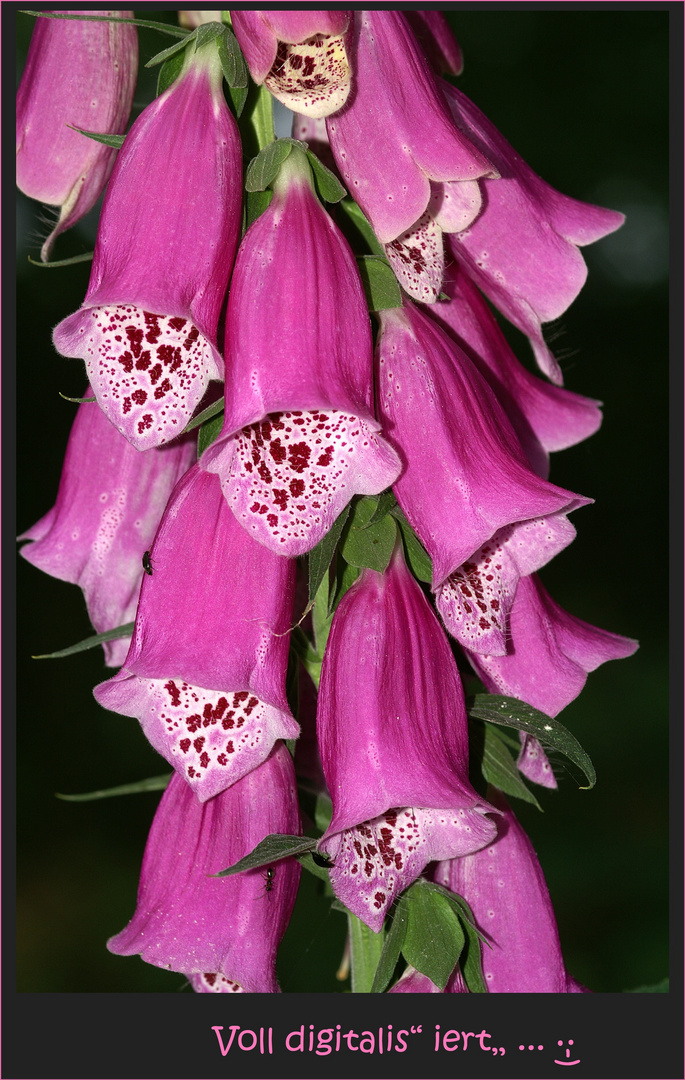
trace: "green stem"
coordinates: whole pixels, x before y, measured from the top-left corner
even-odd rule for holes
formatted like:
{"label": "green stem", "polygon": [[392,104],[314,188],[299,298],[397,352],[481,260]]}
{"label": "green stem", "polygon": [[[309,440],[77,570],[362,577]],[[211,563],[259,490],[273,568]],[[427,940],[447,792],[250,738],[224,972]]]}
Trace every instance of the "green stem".
{"label": "green stem", "polygon": [[351,983],[351,992],[356,993],[369,993],[373,984],[375,972],[383,949],[385,934],[383,928],[379,933],[375,933],[371,930],[354,915],[348,912],[348,922],[350,949]]}
{"label": "green stem", "polygon": [[256,137],[259,151],[275,140],[273,113],[273,97],[266,87],[262,85],[258,90],[257,101],[250,118]]}

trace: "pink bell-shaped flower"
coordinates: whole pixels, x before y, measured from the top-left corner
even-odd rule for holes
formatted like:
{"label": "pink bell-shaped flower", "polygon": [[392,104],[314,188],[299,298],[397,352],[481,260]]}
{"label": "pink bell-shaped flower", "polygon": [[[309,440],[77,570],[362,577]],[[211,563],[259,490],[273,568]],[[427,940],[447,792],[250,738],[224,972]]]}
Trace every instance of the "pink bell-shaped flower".
{"label": "pink bell-shaped flower", "polygon": [[436,10],[422,10],[404,9],[404,14],[408,22],[432,67],[439,74],[460,75],[463,69],[463,58],[461,50],[443,12]]}
{"label": "pink bell-shaped flower", "polygon": [[486,815],[492,808],[477,795],[468,780],[468,737],[463,691],[447,638],[419,586],[408,570],[398,546],[384,575],[367,569],[345,595],[336,610],[324,657],[318,701],[317,730],[323,769],[333,803],[333,817],[319,847],[331,857],[330,880],[337,897],[376,933],[392,901],[420,875],[427,863],[474,851],[493,840],[496,827]]}
{"label": "pink bell-shaped flower", "polygon": [[[110,423],[95,402],[79,405],[69,438],[55,506],[18,539],[33,541],[21,549],[23,558],[52,576],[81,586],[91,621],[98,634],[134,620],[143,572],[142,557],[150,547],[171,492],[179,478],[192,466],[197,448],[193,436],[185,436],[169,445],[142,453],[134,449]],[[121,638],[103,644],[107,666],[121,667],[128,651],[130,638]],[[88,386],[85,397],[92,394]]]}
{"label": "pink bell-shaped flower", "polygon": [[266,759],[277,739],[297,738],[299,730],[286,701],[285,680],[293,605],[294,563],[276,556],[241,529],[224,501],[217,478],[194,466],[177,484],[163,517],[149,556],[152,573],[144,577],[131,647],[120,673],[95,688],[95,697],[105,708],[138,718],[149,741],[186,780],[201,802],[219,794]]}
{"label": "pink bell-shaped flower", "polygon": [[520,157],[494,126],[462,92],[444,81],[441,85],[455,122],[459,128],[497,168],[500,178],[494,183],[486,178],[482,181],[485,195],[483,212],[468,227],[449,238],[450,250],[469,275],[499,310],[529,338],[541,370],[555,383],[562,384],[562,373],[543,337],[541,325],[562,315],[579,293],[586,279],[587,269],[578,247],[591,243],[616,230],[624,221],[623,214],[579,201],[563,195],[541,180]]}
{"label": "pink bell-shaped flower", "polygon": [[231,10],[232,25],[254,80],[259,85],[264,84],[275,97],[291,110],[316,118],[324,117],[344,106],[350,89],[350,72],[345,39],[351,12],[344,10],[267,10]]}
{"label": "pink bell-shaped flower", "polygon": [[[124,133],[132,105],[138,69],[137,27],[117,22],[40,18],[36,19],[25,67],[17,95],[16,135],[17,187],[29,197],[59,208],[59,219],[42,247],[41,258],[47,262],[56,237],[79,221],[95,204],[103,190],[115,161],[117,151],[74,131],[74,127],[99,133],[118,134]],[[134,17],[132,10],[70,10],[59,13],[92,16]]]}
{"label": "pink bell-shaped flower", "polygon": [[280,554],[292,556],[311,550],[326,532],[354,494],[377,494],[393,483],[401,467],[395,451],[380,437],[373,411],[373,354],[370,323],[360,276],[348,244],[314,194],[309,166],[303,153],[294,147],[274,184],[274,197],[268,209],[252,224],[241,244],[231,285],[226,321],[226,371],[224,424],[220,436],[203,454],[202,466],[220,477],[224,494],[238,521],[258,540]]}
{"label": "pink bell-shaped flower", "polygon": [[295,858],[280,861],[266,871],[257,869],[221,878],[212,876],[240,860],[270,833],[297,834],[301,832],[293,763],[283,743],[278,743],[265,761],[224,792],[201,804],[181,778],[174,774],[161,801],[151,827],[142,866],[135,914],[126,928],[107,942],[109,951],[124,956],[139,954],[149,964],[186,974],[196,992],[211,993],[223,992],[278,993],[275,968],[276,954],[294,906],[301,869]]}
{"label": "pink bell-shaped flower", "polygon": [[239,236],[242,181],[241,148],[237,127],[223,96],[221,66],[214,41],[186,58],[183,71],[169,89],[147,107],[132,127],[118,156],[104,201],[88,290],[81,309],[61,322],[54,331],[54,343],[61,354],[84,358],[91,386],[103,411],[136,449],[145,450],[171,440],[182,431],[212,380],[223,378],[223,362],[216,344],[217,327]]}
{"label": "pink bell-shaped flower", "polygon": [[403,471],[393,488],[400,505],[433,560],[433,582],[439,609],[450,632],[467,647],[490,653],[505,652],[506,620],[519,576],[536,571],[571,541],[575,533],[565,515],[590,501],[553,485],[532,472],[512,426],[490,385],[474,364],[432,319],[410,303],[380,313],[381,331],[377,345],[379,411],[389,438],[403,457]]}
{"label": "pink bell-shaped flower", "polygon": [[570,614],[557,605],[544,588],[535,573],[519,580],[509,620],[509,632],[505,655],[486,655],[466,650],[469,660],[490,693],[509,695],[524,701],[550,716],[555,716],[581,693],[589,673],[606,661],[629,657],[638,649],[638,643],[634,640],[597,628]]}

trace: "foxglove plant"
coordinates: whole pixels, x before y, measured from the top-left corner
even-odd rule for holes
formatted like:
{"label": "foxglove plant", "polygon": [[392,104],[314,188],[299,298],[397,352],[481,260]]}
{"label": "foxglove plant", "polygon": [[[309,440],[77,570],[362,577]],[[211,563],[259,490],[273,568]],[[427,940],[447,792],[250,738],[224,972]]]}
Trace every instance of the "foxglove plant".
{"label": "foxglove plant", "polygon": [[181,433],[206,391],[210,380],[223,378],[223,361],[216,342],[217,327],[238,240],[241,200],[241,153],[237,125],[226,104],[221,87],[222,69],[214,45],[207,45],[187,55],[182,73],[166,92],[145,109],[131,129],[118,156],[103,205],[89,285],[82,308],[55,327],[54,342],[60,354],[85,359],[89,380],[102,410],[138,451],[164,444]]}
{"label": "foxglove plant", "polygon": [[[191,436],[183,436],[168,445],[142,453],[135,450],[114,427],[95,403],[85,402],[79,406],[67,446],[56,502],[53,508],[18,539],[32,541],[20,550],[26,560],[52,576],[81,586],[93,627],[100,634],[134,620],[143,573],[142,556],[149,549],[166,505],[176,483],[194,462],[195,443]],[[107,666],[120,667],[128,652],[128,637],[103,642]]]}
{"label": "foxglove plant", "polygon": [[[123,134],[130,114],[137,77],[138,59],[137,28],[125,23],[52,19],[37,19],[17,96],[16,123],[16,168],[18,188],[33,199],[59,208],[59,219],[41,248],[41,259],[47,261],[57,236],[77,223],[95,205],[104,188],[115,161],[116,151],[81,134],[75,128],[111,134]],[[91,11],[82,9],[78,14],[132,17],[132,10]]]}
{"label": "foxglove plant", "polygon": [[[537,858],[502,793],[527,796],[522,778],[551,789],[557,784],[545,750],[562,750],[594,780],[587,756],[556,718],[600,662],[632,654],[637,643],[567,615],[546,593],[536,573],[574,539],[568,514],[592,501],[549,482],[550,454],[589,438],[602,422],[598,403],[532,375],[518,362],[485,298],[530,338],[543,373],[561,383],[541,325],[565,311],[586,279],[579,248],[618,227],[623,216],[561,196],[531,172],[474,104],[439,76],[461,71],[461,52],[440,11],[263,10],[177,12],[188,36],[161,53],[160,93],[125,136],[105,195],[88,289],[82,308],[56,326],[53,341],[63,355],[83,358],[97,402],[81,403],[70,439],[56,506],[22,536],[28,561],[83,588],[95,630],[123,635],[105,643],[107,663],[121,669],[93,691],[102,707],[138,719],[148,741],[175,769],[155,816],[144,857],[135,915],[108,948],[184,974],[199,993],[274,993],[276,953],[294,906],[301,865],[325,878],[348,915],[353,991],[387,989],[401,951],[409,966],[389,992],[583,992],[565,971],[551,902]],[[294,110],[294,139],[274,141],[271,95]],[[434,943],[471,935],[468,956],[438,957]],[[51,59],[28,64],[27,86],[52,77]],[[243,220],[242,152],[256,140],[258,153],[246,170]],[[41,122],[49,117],[37,91],[22,93]],[[121,132],[126,120],[102,116],[101,129]],[[303,838],[295,776],[306,812]],[[494,948],[480,950],[472,923]],[[413,945],[399,940],[413,918]],[[317,195],[339,204],[328,214]]]}

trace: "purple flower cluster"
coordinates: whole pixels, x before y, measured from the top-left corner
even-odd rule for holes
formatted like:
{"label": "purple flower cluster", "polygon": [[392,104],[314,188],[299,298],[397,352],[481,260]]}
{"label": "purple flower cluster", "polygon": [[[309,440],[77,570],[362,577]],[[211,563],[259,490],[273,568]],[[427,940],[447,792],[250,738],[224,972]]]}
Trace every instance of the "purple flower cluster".
{"label": "purple flower cluster", "polygon": [[[120,23],[39,21],[18,99],[18,183],[29,195],[63,207],[56,234],[85,213],[107,183],[88,290],[81,308],[53,331],[58,352],[83,359],[95,402],[78,407],[55,507],[25,534],[24,556],[46,572],[82,586],[93,625],[100,634],[136,618],[132,637],[105,644],[107,664],[121,669],[94,692],[103,707],[138,719],[150,743],[175,769],[150,831],[134,918],[108,948],[187,975],[197,992],[276,992],[275,957],[295,902],[301,866],[292,857],[223,878],[214,876],[250,853],[268,834],[301,834],[293,758],[285,743],[301,733],[285,688],[293,627],[303,610],[295,601],[296,558],[318,546],[353,499],[392,490],[397,506],[432,561],[432,582],[423,589],[409,568],[399,538],[384,571],[366,567],[337,603],[323,657],[309,770],[330,793],[333,817],[318,842],[336,897],[375,933],[398,896],[423,875],[466,899],[490,948],[482,951],[489,992],[579,992],[564,968],[551,902],[534,851],[500,791],[480,795],[469,778],[469,730],[457,655],[491,693],[508,694],[553,717],[580,693],[588,673],[606,660],[631,655],[637,643],[591,626],[557,607],[536,574],[574,539],[569,514],[593,501],[549,482],[549,454],[592,436],[602,420],[597,402],[568,391],[541,330],[576,298],[587,273],[579,248],[618,228],[623,215],[562,196],[537,177],[468,98],[440,76],[460,72],[462,54],[440,12],[238,10],[231,21],[253,79],[295,112],[293,132],[333,166],[367,220],[403,291],[398,306],[380,309],[375,344],[358,263],[342,231],[319,200],[307,154],[294,144],[272,184],[272,201],[242,236],[242,150],[238,125],[225,100],[215,43],[187,49],[180,75],[133,123],[118,153],[73,134],[63,152],[52,150],[50,109],[84,129],[121,132],[130,109],[136,54],[135,29]],[[106,79],[92,115],[66,110],[96,90],[64,81],[50,50],[65,35],[82,57],[81,77]],[[216,395],[219,381],[224,391],[222,428],[197,460],[188,421]],[[540,742],[521,732],[520,772],[548,788],[556,782]],[[525,369],[509,346],[487,301],[529,338],[544,379]],[[430,978],[409,968],[392,992],[433,992]],[[457,967],[445,992],[467,990]]]}

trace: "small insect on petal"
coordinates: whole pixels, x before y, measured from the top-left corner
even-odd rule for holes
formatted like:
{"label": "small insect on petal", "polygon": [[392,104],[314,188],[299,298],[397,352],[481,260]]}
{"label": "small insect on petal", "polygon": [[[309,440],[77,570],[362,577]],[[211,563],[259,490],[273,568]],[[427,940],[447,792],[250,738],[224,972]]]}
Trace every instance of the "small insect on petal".
{"label": "small insect on petal", "polygon": [[144,552],[142,559],[142,565],[144,570],[147,575],[152,576],[153,572],[153,568],[151,560],[151,554],[149,550]]}

